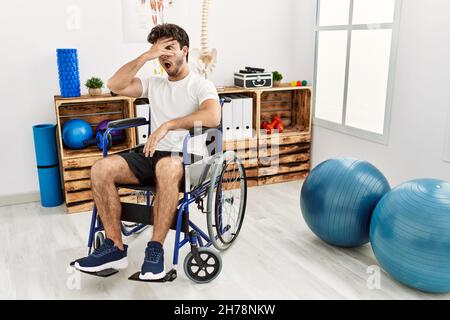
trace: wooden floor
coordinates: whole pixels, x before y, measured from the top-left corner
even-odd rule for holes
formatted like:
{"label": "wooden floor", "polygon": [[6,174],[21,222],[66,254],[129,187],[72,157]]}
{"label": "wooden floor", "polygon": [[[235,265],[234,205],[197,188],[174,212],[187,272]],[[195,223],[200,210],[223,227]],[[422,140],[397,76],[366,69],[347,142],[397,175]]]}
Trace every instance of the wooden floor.
{"label": "wooden floor", "polygon": [[[222,254],[224,265],[221,275],[212,283],[204,285],[193,284],[179,267],[179,278],[174,283],[158,284],[137,283],[126,280],[128,276],[140,269],[146,244],[150,235],[150,228],[138,236],[125,239],[129,247],[129,268],[108,279],[97,278],[75,272],[67,266],[69,262],[84,255],[90,217],[90,213],[70,215],[64,213],[65,208],[44,209],[37,203],[4,207],[0,208],[0,299],[230,299],[450,299],[450,295],[428,295],[400,285],[382,271],[380,281],[380,289],[369,289],[367,283],[369,278],[368,267],[377,264],[369,245],[348,251],[325,245],[309,231],[301,216],[299,206],[299,195],[301,183],[295,182],[249,189],[248,208],[242,232],[236,244],[228,251]],[[166,266],[171,267],[173,233],[166,242]],[[200,213],[193,215],[196,221],[203,221],[204,217]],[[186,245],[181,255],[182,262],[188,249]]]}

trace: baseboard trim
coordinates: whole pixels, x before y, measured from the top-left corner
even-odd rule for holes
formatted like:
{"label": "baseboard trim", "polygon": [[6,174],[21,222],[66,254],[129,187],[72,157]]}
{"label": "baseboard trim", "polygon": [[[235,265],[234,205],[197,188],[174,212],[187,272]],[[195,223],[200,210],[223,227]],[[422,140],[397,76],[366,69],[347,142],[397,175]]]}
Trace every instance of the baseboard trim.
{"label": "baseboard trim", "polygon": [[15,194],[4,196],[0,196],[0,207],[13,205],[29,203],[34,202],[39,202],[40,200],[40,193],[38,192],[31,192],[27,193]]}

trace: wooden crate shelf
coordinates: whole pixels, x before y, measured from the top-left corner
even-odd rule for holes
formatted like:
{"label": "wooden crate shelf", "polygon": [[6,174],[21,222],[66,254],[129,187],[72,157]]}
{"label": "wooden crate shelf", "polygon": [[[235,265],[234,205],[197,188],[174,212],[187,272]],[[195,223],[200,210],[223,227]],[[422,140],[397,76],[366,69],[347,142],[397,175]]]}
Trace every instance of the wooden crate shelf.
{"label": "wooden crate shelf", "polygon": [[234,151],[237,153],[243,164],[246,172],[247,180],[247,187],[254,187],[258,185],[258,141],[256,137],[252,139],[237,141],[228,141],[224,143],[224,151]]}
{"label": "wooden crate shelf", "polygon": [[[311,107],[312,87],[295,87],[285,84],[280,87],[272,88],[247,89],[235,87],[227,87],[219,91],[220,95],[243,94],[254,97],[254,126],[256,139],[240,141],[229,141],[225,143],[225,150],[235,150],[244,161],[247,175],[251,184],[254,185],[256,180],[258,186],[275,183],[279,183],[304,179],[309,174],[311,154],[311,115]],[[281,133],[267,134],[265,130],[260,129],[262,121],[271,121],[276,114],[281,117],[286,129]],[[248,157],[249,153],[253,156],[256,152],[257,156],[256,163],[254,157]]]}
{"label": "wooden crate shelf", "polygon": [[[104,95],[99,97],[84,96],[77,98],[72,98],[68,99],[59,97],[55,97],[55,104],[57,123],[58,124],[57,133],[65,198],[68,212],[73,213],[91,210],[93,206],[93,199],[90,178],[91,168],[98,160],[102,159],[102,151],[95,146],[91,146],[85,149],[79,150],[71,150],[65,147],[62,140],[61,133],[63,127],[66,122],[73,119],[82,119],[89,123],[95,132],[98,124],[103,120],[107,120],[111,121],[135,117],[135,99],[124,97],[113,97],[109,95]],[[124,142],[114,146],[110,149],[109,154],[113,154],[125,151],[136,147],[136,132],[133,128],[126,130],[126,138]],[[119,193],[122,200],[131,201],[136,198],[132,190],[121,189]]]}
{"label": "wooden crate shelf", "polygon": [[[84,212],[92,210],[94,203],[93,201],[86,201],[78,203],[73,203],[69,205],[67,205],[68,212],[71,213],[75,213]],[[130,195],[121,196],[121,202],[133,203],[137,203],[138,199],[138,197],[134,194]]]}
{"label": "wooden crate shelf", "polygon": [[[104,120],[112,121],[127,118],[131,118],[135,117],[134,99],[125,97],[113,97],[106,95],[101,97],[95,98],[84,96],[79,98],[69,99],[63,99],[59,97],[55,97],[56,116],[58,127],[57,133],[58,135],[60,155],[62,161],[69,159],[92,157],[98,157],[103,154],[95,145],[81,150],[72,150],[64,146],[61,135],[61,130],[66,122],[73,119],[81,119],[90,124],[95,133],[98,124]],[[136,134],[134,129],[128,129],[126,132],[126,138],[123,143],[113,146],[110,151],[110,154],[121,152],[125,150],[133,148],[136,144]]]}
{"label": "wooden crate shelf", "polygon": [[258,169],[258,176],[260,177],[275,176],[280,174],[284,174],[296,172],[302,172],[307,171],[310,169],[310,165],[307,163],[302,163],[298,164],[282,164],[276,167],[262,167]]}
{"label": "wooden crate shelf", "polygon": [[258,140],[255,136],[255,138],[251,139],[235,141],[225,141],[223,146],[224,150],[240,150],[257,149],[258,145]]}
{"label": "wooden crate shelf", "polygon": [[[63,159],[75,159],[77,158],[84,159],[87,157],[97,157],[102,156],[102,151],[101,151],[96,147],[98,146],[89,146],[88,148],[80,150],[74,150],[64,149],[63,152]],[[129,142],[126,142],[112,146],[108,153],[110,155],[117,153],[119,153],[130,149],[133,148],[131,143]]]}
{"label": "wooden crate shelf", "polygon": [[[74,192],[68,191],[66,194],[66,204],[70,206],[71,205],[75,203],[85,202],[88,201],[92,201],[93,197],[91,189],[80,189],[82,190],[77,190]],[[120,188],[119,190],[119,194],[120,196],[124,196],[131,195],[135,193],[135,191],[128,189],[124,189]]]}
{"label": "wooden crate shelf", "polygon": [[299,143],[311,143],[311,134],[308,132],[303,132],[299,131],[297,132],[291,129],[292,130],[287,130],[280,134],[276,134],[268,135],[262,130],[258,143],[258,147],[260,148],[265,145],[283,145]]}
{"label": "wooden crate shelf", "polygon": [[258,182],[258,186],[262,186],[272,184],[280,183],[284,183],[293,181],[297,181],[305,179],[308,175],[310,171],[304,171],[306,172],[294,173],[290,173],[279,175],[264,177],[259,178]]}

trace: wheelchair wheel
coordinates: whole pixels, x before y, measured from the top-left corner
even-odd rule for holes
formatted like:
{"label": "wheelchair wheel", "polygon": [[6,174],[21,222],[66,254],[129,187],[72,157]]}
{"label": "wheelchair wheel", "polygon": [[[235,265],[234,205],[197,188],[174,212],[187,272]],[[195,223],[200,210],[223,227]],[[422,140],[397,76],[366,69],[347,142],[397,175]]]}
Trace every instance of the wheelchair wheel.
{"label": "wheelchair wheel", "polygon": [[94,238],[93,249],[95,250],[104,244],[105,240],[105,236],[103,232],[104,231],[99,231],[95,233]]}
{"label": "wheelchair wheel", "polygon": [[213,245],[218,250],[223,251],[229,248],[236,239],[241,229],[245,213],[247,196],[247,184],[244,165],[243,166],[236,153],[231,151],[224,154],[215,162],[211,183],[208,195],[208,201],[207,220],[208,232]]}
{"label": "wheelchair wheel", "polygon": [[188,278],[197,283],[206,283],[210,282],[216,278],[220,274],[222,267],[222,261],[220,255],[211,249],[207,248],[198,248],[199,255],[201,262],[205,266],[201,267],[191,251],[187,256],[184,261],[184,271]]}

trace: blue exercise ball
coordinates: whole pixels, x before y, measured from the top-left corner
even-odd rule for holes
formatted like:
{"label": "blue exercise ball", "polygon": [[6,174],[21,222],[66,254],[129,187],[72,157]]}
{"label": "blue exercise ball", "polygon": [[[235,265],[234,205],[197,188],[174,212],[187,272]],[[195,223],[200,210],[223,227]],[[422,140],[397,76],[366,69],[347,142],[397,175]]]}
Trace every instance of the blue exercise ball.
{"label": "blue exercise ball", "polygon": [[384,175],[375,167],[368,162],[350,158],[338,158],[325,161],[312,170],[302,187],[300,204],[303,217],[310,229],[321,239],[329,244],[341,247],[357,247],[369,243],[369,232],[371,216],[379,200],[390,190],[390,186]]}
{"label": "blue exercise ball", "polygon": [[444,181],[431,179],[421,179],[404,183],[385,195],[374,210],[370,230],[370,238],[374,253],[383,269],[400,282],[406,285],[423,291],[435,293],[445,293],[450,292],[450,183]]}
{"label": "blue exercise ball", "polygon": [[87,146],[86,142],[93,137],[93,131],[91,126],[85,121],[81,119],[74,119],[66,122],[63,127],[62,132],[62,139],[64,143],[68,148],[76,150],[86,148]]}

